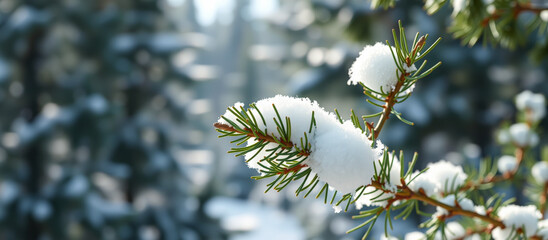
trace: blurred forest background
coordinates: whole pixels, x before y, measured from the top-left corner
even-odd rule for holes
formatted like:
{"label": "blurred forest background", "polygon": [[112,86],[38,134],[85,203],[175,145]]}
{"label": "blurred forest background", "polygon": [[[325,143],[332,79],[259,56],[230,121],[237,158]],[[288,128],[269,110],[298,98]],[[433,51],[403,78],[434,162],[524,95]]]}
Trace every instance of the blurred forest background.
{"label": "blurred forest background", "polygon": [[[242,159],[226,154],[229,146],[225,140],[217,140],[212,124],[235,101],[249,103],[278,94],[306,97],[316,100],[328,110],[338,109],[346,117],[352,108],[359,114],[370,114],[371,110],[359,88],[346,86],[348,67],[365,45],[391,39],[391,30],[400,18],[411,37],[418,31],[444,39],[430,57],[431,62],[442,61],[443,65],[429,77],[418,83],[412,97],[396,108],[416,124],[412,127],[393,120],[380,137],[385,144],[408,155],[418,150],[422,168],[427,162],[446,159],[456,163],[477,163],[480,158],[493,156],[501,151],[494,142],[494,130],[514,117],[513,95],[525,89],[547,94],[547,60],[532,62],[530,54],[539,36],[533,35],[526,44],[512,51],[486,46],[465,47],[447,33],[451,12],[449,5],[430,17],[422,8],[423,1],[399,1],[393,10],[371,10],[369,0],[99,0],[93,1],[58,0],[0,0],[0,239],[359,239],[364,232],[344,233],[361,221],[349,218],[354,212],[338,214],[318,200],[296,198],[290,189],[280,193],[264,193],[264,183],[249,180],[256,173],[245,166]],[[394,235],[414,230],[421,217],[397,223]],[[379,223],[373,236],[380,236],[383,226]]]}

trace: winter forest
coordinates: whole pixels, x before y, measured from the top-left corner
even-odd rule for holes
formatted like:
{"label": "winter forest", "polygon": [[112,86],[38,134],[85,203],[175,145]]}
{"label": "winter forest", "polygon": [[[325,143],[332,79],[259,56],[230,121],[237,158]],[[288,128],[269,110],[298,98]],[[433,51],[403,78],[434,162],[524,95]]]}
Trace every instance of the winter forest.
{"label": "winter forest", "polygon": [[548,92],[548,1],[542,0],[107,0],[87,1],[65,0],[0,0],[0,239],[54,240],[61,239],[219,240],[282,239],[295,240],[366,239],[405,240],[440,239],[466,240],[506,239],[548,239],[548,146],[545,96]]}

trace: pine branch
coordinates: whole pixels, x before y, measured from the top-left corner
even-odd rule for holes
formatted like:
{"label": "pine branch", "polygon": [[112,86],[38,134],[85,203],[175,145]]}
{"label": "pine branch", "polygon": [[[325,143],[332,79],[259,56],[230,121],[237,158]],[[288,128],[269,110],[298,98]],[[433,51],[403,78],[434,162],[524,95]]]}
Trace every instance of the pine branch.
{"label": "pine branch", "polygon": [[510,180],[514,179],[514,178],[518,172],[522,162],[523,162],[525,150],[523,147],[518,147],[515,152],[516,162],[516,166],[513,170],[502,175],[492,176],[494,175],[487,176],[481,179],[475,181],[471,181],[467,182],[464,186],[457,190],[460,192],[463,192],[471,189],[475,189],[482,185],[488,184],[492,184]]}
{"label": "pine branch", "polygon": [[[263,134],[259,132],[254,131],[249,128],[243,128],[243,131],[236,129],[233,127],[226,124],[224,124],[216,122],[213,126],[219,130],[242,134],[247,136],[250,137],[254,137],[262,141],[274,143],[278,143],[284,149],[291,149],[295,146],[298,146],[290,141],[287,141],[280,138],[276,138],[276,137]],[[302,156],[308,156],[310,155],[310,151],[305,149],[301,149],[298,154]]]}
{"label": "pine branch", "polygon": [[393,192],[389,190],[384,189],[381,183],[377,181],[373,181],[371,185],[376,188],[387,193],[393,193],[395,196],[393,202],[400,200],[417,200],[430,205],[443,208],[449,213],[448,217],[459,215],[479,219],[483,221],[491,224],[496,227],[504,228],[505,226],[503,222],[491,216],[487,215],[482,215],[475,212],[462,209],[460,206],[451,206],[441,202],[435,199],[431,198],[422,192],[416,192],[412,190],[402,181],[402,186],[398,186],[398,192]]}
{"label": "pine branch", "polygon": [[385,123],[389,118],[392,111],[392,109],[396,102],[396,97],[399,92],[405,81],[405,77],[409,74],[404,72],[400,75],[399,80],[394,89],[385,100],[385,104],[383,107],[383,112],[378,122],[373,131],[373,134],[372,139],[377,139]]}
{"label": "pine branch", "polygon": [[[439,38],[426,50],[419,57],[419,52],[423,49],[428,35],[422,36],[418,39],[418,32],[415,36],[411,51],[408,51],[406,38],[404,29],[399,21],[399,38],[396,34],[397,31],[393,30],[393,34],[395,50],[392,54],[396,65],[400,74],[397,82],[393,89],[385,96],[382,114],[373,130],[371,132],[371,127],[368,128],[372,134],[370,137],[371,141],[377,139],[386,122],[390,118],[390,114],[395,114],[402,121],[411,125],[414,124],[404,119],[394,111],[394,105],[399,102],[403,102],[409,97],[410,93],[404,96],[400,96],[401,92],[410,88],[415,84],[417,80],[426,76],[441,64],[441,61],[428,70],[419,75],[426,62],[425,60],[418,70],[416,70],[413,76],[402,67],[405,64],[407,68],[411,67],[419,60],[429,53],[437,44],[441,39]],[[369,96],[374,96],[373,91],[364,85],[362,85],[365,89],[364,93]],[[375,105],[377,105],[370,101],[369,102]]]}

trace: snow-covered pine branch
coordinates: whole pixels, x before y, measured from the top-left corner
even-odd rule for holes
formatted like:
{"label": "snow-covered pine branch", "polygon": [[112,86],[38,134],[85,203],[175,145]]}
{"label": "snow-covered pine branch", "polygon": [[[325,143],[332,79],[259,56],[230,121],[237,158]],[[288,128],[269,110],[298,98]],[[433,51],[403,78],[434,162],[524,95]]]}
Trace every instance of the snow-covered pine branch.
{"label": "snow-covered pine branch", "polygon": [[[350,201],[350,196],[365,185],[369,184],[374,174],[373,163],[382,157],[384,147],[380,141],[374,143],[368,139],[364,132],[351,121],[343,121],[334,114],[326,111],[315,102],[311,101],[307,98],[296,98],[278,95],[274,97],[261,100],[245,109],[241,103],[229,108],[216,124],[217,130],[225,136],[239,137],[234,142],[238,145],[246,146],[234,148],[230,151],[244,156],[249,167],[256,169],[261,175],[257,179],[274,178],[269,187],[279,191],[292,181],[301,180],[301,185],[296,192],[297,196],[302,192],[310,193],[316,187],[323,186],[319,195],[324,193],[326,200],[329,186],[345,195],[344,199]],[[317,184],[321,181],[326,184]]]}
{"label": "snow-covered pine branch", "polygon": [[[269,179],[268,188],[280,191],[293,181],[299,184],[295,195],[304,194],[305,198],[314,191],[316,198],[323,196],[324,202],[334,204],[336,211],[341,209],[340,204],[346,202],[345,211],[353,202],[358,209],[366,206],[370,208],[353,217],[366,219],[363,223],[350,230],[354,231],[368,225],[364,240],[381,214],[385,214],[385,238],[389,239],[387,228],[392,225],[392,218],[407,218],[412,212],[430,216],[420,227],[428,229],[425,233],[417,232],[407,234],[404,239],[481,239],[491,234],[496,239],[548,239],[548,222],[543,219],[546,212],[548,192],[548,164],[544,161],[537,162],[526,155],[528,150],[538,145],[540,140],[536,127],[545,114],[544,96],[528,92],[520,93],[516,99],[517,108],[524,114],[522,120],[499,132],[499,141],[513,150],[513,155],[508,154],[498,157],[497,161],[485,160],[480,163],[480,169],[465,171],[462,167],[444,160],[428,164],[425,169],[418,171],[413,170],[418,158],[416,152],[411,161],[406,161],[402,153],[398,157],[376,138],[391,113],[408,124],[393,108],[394,104],[401,102],[408,98],[417,80],[429,74],[438,64],[424,72],[425,60],[417,70],[414,64],[428,53],[437,42],[422,52],[426,38],[416,35],[412,45],[408,48],[403,29],[400,24],[399,38],[394,30],[394,47],[380,43],[365,47],[351,69],[348,84],[361,84],[370,104],[383,108],[381,112],[361,117],[364,122],[352,112],[350,120],[343,121],[338,114],[327,112],[314,101],[304,98],[296,98],[279,95],[261,100],[246,107],[241,102],[228,109],[214,125],[223,137],[232,137],[236,146],[229,151],[245,158],[249,167],[256,169],[261,174],[254,179]],[[511,183],[531,166],[532,183],[528,186],[529,198],[536,204],[527,206],[512,205],[514,199],[508,199],[497,193],[484,200],[479,192],[500,183]],[[436,207],[436,212],[426,213],[419,209],[425,204]],[[376,124],[365,120],[380,116]],[[337,198],[337,193],[344,194]]]}

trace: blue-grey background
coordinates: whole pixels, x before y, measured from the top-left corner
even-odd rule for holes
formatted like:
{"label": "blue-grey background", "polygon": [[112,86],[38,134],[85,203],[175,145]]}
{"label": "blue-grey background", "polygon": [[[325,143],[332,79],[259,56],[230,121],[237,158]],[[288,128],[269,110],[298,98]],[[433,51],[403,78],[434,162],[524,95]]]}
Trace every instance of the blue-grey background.
{"label": "blue-grey background", "polygon": [[[366,103],[359,87],[346,85],[348,68],[364,45],[387,40],[400,19],[411,37],[418,31],[431,34],[430,43],[439,36],[444,40],[428,58],[431,63],[442,61],[443,65],[430,76],[419,82],[411,98],[396,108],[416,125],[411,127],[392,118],[379,138],[393,150],[403,150],[409,159],[416,150],[420,155],[421,167],[431,161],[446,159],[458,164],[476,164],[481,157],[497,156],[501,151],[494,141],[493,132],[502,122],[514,120],[513,96],[524,89],[547,94],[547,63],[533,63],[528,55],[529,44],[513,51],[485,46],[464,47],[447,32],[451,9],[446,7],[433,16],[425,15],[421,1],[398,1],[396,9],[371,11],[367,0],[108,0],[88,1],[66,0],[1,0],[0,5],[0,239],[360,239],[365,229],[349,234],[343,233],[361,222],[350,218],[355,212],[336,214],[319,200],[295,198],[292,189],[264,194],[266,181],[251,181],[250,176],[257,174],[246,167],[242,159],[226,154],[230,147],[228,140],[218,140],[212,125],[227,107],[238,101],[248,103],[279,94],[312,98],[329,110],[336,108],[346,117],[353,108],[358,115],[372,114],[374,109]],[[414,229],[421,219],[413,215],[407,222],[396,221],[395,237]],[[383,225],[380,221],[373,234],[376,238],[381,234]],[[544,37],[533,35],[528,43],[533,43]]]}

